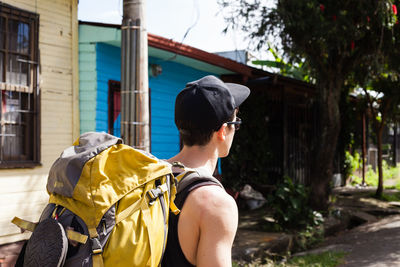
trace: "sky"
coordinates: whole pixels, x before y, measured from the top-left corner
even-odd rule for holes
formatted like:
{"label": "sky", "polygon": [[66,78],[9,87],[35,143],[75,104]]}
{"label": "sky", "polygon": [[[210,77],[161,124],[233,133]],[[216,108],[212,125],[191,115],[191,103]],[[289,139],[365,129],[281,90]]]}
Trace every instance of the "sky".
{"label": "sky", "polygon": [[[226,25],[216,0],[144,0],[146,4],[146,20],[148,32],[154,34],[179,42],[210,52],[216,52],[238,50],[246,49],[248,46],[242,33],[230,31],[227,35],[222,33]],[[123,0],[79,0],[78,13],[79,20],[116,24],[121,24],[122,20],[122,6]],[[190,30],[185,39],[184,36],[189,28]]]}

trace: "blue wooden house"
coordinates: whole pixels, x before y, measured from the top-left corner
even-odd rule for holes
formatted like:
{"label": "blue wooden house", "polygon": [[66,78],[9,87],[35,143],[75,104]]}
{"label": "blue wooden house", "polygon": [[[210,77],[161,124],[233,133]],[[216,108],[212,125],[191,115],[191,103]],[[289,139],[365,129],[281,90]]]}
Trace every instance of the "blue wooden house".
{"label": "blue wooden house", "polygon": [[[160,158],[168,158],[179,152],[179,134],[174,123],[174,104],[176,96],[184,87],[186,83],[210,74],[229,81],[234,77],[242,82],[247,80],[251,75],[252,68],[248,66],[220,56],[213,54],[158,36],[149,34],[148,39],[150,103],[151,131],[151,153]],[[119,114],[120,102],[121,52],[120,46],[121,42],[121,36],[120,25],[115,25],[84,22],[80,22],[79,29],[79,66],[80,94],[79,98],[80,108],[80,129],[81,133],[89,131],[103,131],[116,135],[120,135],[120,123]]]}

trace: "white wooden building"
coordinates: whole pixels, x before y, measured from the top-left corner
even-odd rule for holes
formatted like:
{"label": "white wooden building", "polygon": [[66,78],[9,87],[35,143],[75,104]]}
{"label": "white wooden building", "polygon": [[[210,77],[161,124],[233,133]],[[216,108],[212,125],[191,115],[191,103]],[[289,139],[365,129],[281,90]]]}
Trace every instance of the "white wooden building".
{"label": "white wooden building", "polygon": [[53,162],[65,147],[69,146],[79,134],[78,26],[77,13],[78,0],[0,0],[0,163],[0,245],[26,239],[30,233],[21,234],[18,228],[9,222],[15,215],[28,220],[36,221],[48,200],[46,189],[47,174]]}

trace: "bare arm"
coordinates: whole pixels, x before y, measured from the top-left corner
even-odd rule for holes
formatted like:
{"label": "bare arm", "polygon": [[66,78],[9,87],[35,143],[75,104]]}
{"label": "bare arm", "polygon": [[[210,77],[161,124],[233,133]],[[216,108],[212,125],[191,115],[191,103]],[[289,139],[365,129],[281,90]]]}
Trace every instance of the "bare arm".
{"label": "bare arm", "polygon": [[203,195],[203,202],[201,208],[201,216],[199,222],[200,233],[196,259],[196,266],[203,267],[215,266],[216,267],[231,267],[231,251],[238,224],[238,212],[236,204],[232,197],[227,194],[223,189],[215,186],[199,188],[200,192],[196,192]]}

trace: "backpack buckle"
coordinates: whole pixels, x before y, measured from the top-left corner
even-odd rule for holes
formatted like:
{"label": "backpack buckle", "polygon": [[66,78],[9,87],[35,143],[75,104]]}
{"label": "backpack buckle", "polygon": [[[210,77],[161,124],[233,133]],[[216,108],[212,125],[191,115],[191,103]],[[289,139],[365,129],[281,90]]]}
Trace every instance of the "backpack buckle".
{"label": "backpack buckle", "polygon": [[95,237],[97,238],[91,238],[92,244],[92,253],[93,255],[100,254],[103,252],[101,244],[99,238]]}
{"label": "backpack buckle", "polygon": [[157,188],[151,189],[148,192],[147,190],[147,195],[149,199],[149,204],[152,205],[153,205],[155,201],[167,191],[168,191],[168,188],[166,184],[161,184],[163,185],[159,185]]}
{"label": "backpack buckle", "polygon": [[149,199],[149,204],[152,205],[157,198],[158,196],[157,191],[156,189],[152,189],[148,191],[147,192],[147,196]]}
{"label": "backpack buckle", "polygon": [[185,170],[185,166],[180,162],[176,161],[175,160],[172,164],[173,167],[175,167],[179,168],[183,170]]}

